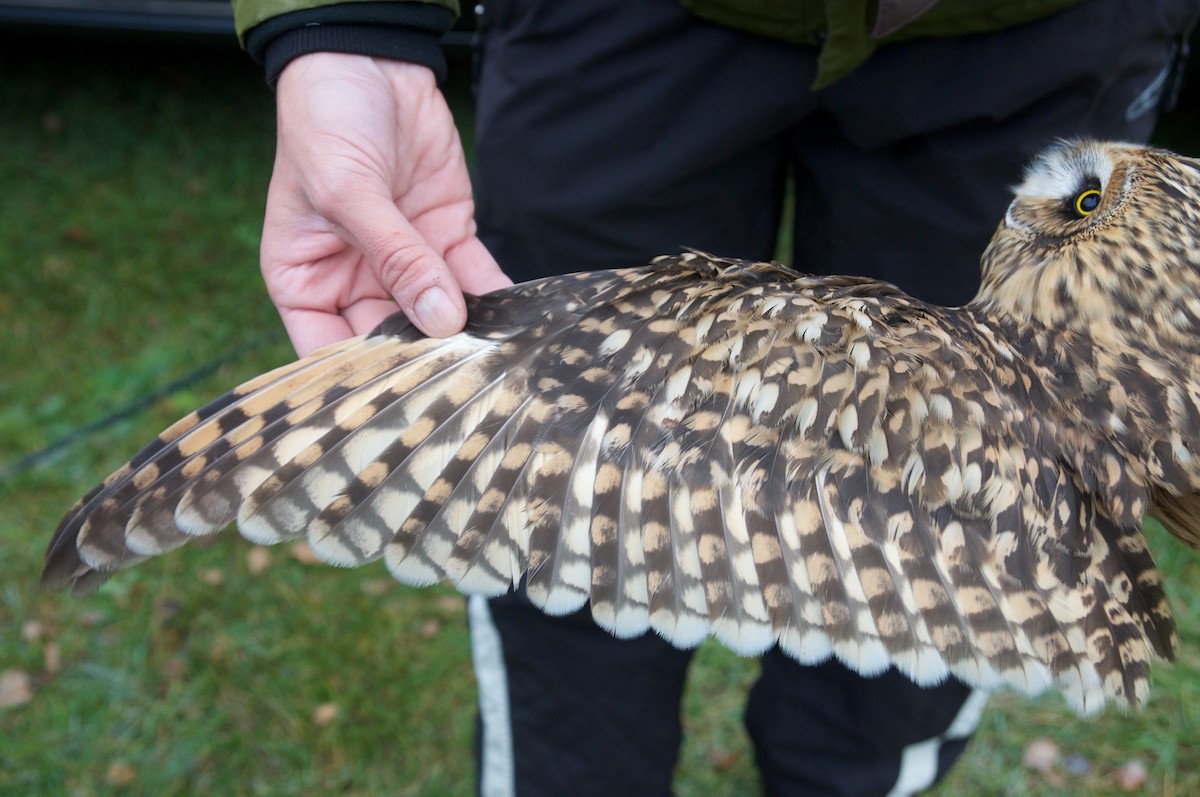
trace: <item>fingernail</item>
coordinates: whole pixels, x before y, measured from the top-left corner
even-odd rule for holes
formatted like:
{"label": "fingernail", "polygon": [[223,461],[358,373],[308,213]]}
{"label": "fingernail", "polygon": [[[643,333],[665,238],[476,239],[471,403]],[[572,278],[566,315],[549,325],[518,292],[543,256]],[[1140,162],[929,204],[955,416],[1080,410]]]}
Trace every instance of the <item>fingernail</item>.
{"label": "fingernail", "polygon": [[421,293],[414,304],[412,321],[426,334],[437,337],[445,337],[461,331],[461,322],[456,308],[442,287],[433,286]]}

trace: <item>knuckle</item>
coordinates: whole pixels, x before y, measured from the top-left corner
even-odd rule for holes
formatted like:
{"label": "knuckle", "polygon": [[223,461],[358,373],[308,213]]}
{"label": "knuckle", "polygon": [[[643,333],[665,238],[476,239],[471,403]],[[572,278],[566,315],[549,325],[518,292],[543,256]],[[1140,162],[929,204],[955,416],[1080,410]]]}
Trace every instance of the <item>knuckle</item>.
{"label": "knuckle", "polygon": [[440,270],[438,259],[430,248],[422,242],[405,239],[390,238],[380,243],[381,250],[372,259],[379,264],[379,275],[385,287],[395,294],[407,293],[412,287],[427,281]]}

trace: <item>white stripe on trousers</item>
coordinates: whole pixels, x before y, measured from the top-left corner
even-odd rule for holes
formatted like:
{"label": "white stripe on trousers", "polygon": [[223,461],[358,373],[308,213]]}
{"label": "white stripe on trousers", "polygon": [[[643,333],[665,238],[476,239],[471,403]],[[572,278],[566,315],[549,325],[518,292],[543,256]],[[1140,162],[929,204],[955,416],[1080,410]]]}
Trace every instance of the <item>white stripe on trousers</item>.
{"label": "white stripe on trousers", "polygon": [[[482,729],[480,770],[479,775],[480,797],[515,797],[513,741],[507,675],[499,633],[493,621],[487,597],[478,595],[468,597],[468,611],[474,668],[477,681]],[[942,742],[966,738],[976,729],[990,695],[989,691],[977,689],[970,693],[948,728],[939,736],[904,747],[898,779],[887,797],[907,797],[932,786],[937,777],[938,755]]]}
{"label": "white stripe on trousers", "polygon": [[987,690],[975,689],[970,693],[947,730],[937,737],[906,746],[902,753],[900,772],[895,785],[886,797],[907,797],[932,786],[937,777],[939,751],[943,742],[965,738],[971,735],[977,727],[990,694]]}
{"label": "white stripe on trousers", "polygon": [[515,790],[513,742],[507,675],[499,633],[493,621],[487,598],[479,594],[468,597],[468,612],[474,669],[477,681],[482,729],[480,770],[478,774],[480,797],[513,797]]}

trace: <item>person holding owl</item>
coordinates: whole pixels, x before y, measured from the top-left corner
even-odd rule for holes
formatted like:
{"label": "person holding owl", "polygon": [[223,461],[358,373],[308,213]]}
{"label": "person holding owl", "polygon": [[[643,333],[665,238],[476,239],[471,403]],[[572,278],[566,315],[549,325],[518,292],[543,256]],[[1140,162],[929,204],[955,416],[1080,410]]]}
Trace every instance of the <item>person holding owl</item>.
{"label": "person holding owl", "polygon": [[[1199,5],[1193,0],[1039,0],[1028,2],[893,0],[779,4],[723,0],[488,1],[481,9],[474,183],[438,83],[446,68],[437,40],[455,18],[447,2],[294,3],[289,0],[233,0],[241,37],[277,89],[279,142],[264,223],[262,263],[266,285],[299,354],[372,328],[398,306],[427,335],[452,336],[466,323],[463,297],[549,274],[632,265],[685,246],[753,260],[774,257],[782,213],[792,213],[791,264],[804,271],[878,276],[927,301],[955,306],[970,299],[979,283],[978,261],[1026,160],[1056,138],[1086,136],[1144,142],[1173,87]],[[594,625],[587,613],[547,618],[516,591],[493,601],[471,599],[470,616],[480,690],[480,791],[488,795],[668,794],[681,734],[679,704],[690,656],[652,635],[617,641]],[[956,680],[923,690],[893,671],[865,679],[834,661],[806,667],[772,650],[749,699],[746,717],[767,794],[905,795],[932,786],[961,754],[985,699]],[[794,206],[783,206],[787,180],[794,185]]]}

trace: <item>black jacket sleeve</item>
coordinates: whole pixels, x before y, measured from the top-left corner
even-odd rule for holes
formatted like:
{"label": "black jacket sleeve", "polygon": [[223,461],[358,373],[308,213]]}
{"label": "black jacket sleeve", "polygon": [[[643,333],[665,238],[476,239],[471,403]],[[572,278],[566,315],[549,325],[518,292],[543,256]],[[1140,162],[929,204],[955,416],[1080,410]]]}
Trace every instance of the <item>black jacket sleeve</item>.
{"label": "black jacket sleeve", "polygon": [[264,66],[268,82],[273,86],[286,65],[299,56],[316,52],[336,52],[389,58],[429,66],[440,81],[446,76],[446,62],[439,40],[454,22],[453,13],[446,8],[418,3],[394,2],[339,3],[296,11],[273,17],[250,29],[245,36],[245,48],[253,59]]}

